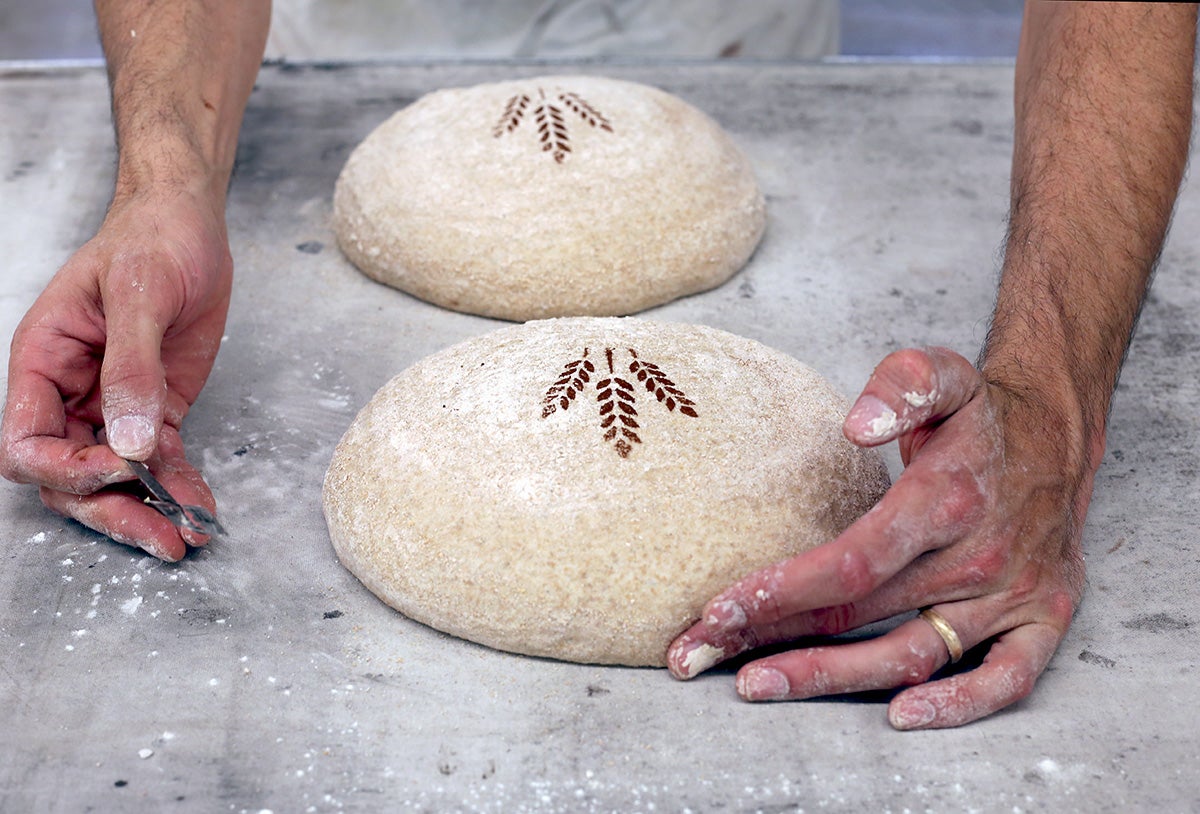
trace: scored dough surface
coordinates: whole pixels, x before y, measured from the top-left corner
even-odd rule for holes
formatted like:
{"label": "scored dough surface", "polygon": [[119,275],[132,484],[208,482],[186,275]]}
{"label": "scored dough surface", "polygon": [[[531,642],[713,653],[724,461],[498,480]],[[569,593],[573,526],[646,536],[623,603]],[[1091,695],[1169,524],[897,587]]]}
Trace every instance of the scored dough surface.
{"label": "scored dough surface", "polygon": [[829,540],[873,505],[889,484],[886,468],[877,452],[855,449],[840,433],[847,402],[810,367],[753,341],[706,327],[628,319],[575,318],[540,321],[495,331],[430,356],[389,381],[363,408],[334,453],[324,484],[324,509],[339,560],[380,598],[410,617],[453,635],[512,652],[590,663],[663,666],[668,642],[695,620],[705,603],[739,577]]}
{"label": "scored dough surface", "polygon": [[547,76],[437,91],[420,98],[378,126],[350,155],[335,188],[333,226],[343,253],[369,277],[450,309],[518,321],[555,316],[628,314],[721,284],[745,264],[764,233],[766,208],[748,159],[710,117],[674,96],[645,85],[593,76]]}

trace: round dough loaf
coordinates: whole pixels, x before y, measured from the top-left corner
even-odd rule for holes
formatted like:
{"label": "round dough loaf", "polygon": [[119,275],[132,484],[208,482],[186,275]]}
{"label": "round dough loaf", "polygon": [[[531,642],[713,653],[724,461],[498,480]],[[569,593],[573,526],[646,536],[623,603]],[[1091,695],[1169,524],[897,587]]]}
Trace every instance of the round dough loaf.
{"label": "round dough loaf", "polygon": [[853,447],[840,433],[846,402],[811,368],[751,340],[705,327],[614,318],[572,318],[516,325],[456,345],[416,364],[386,384],[361,411],[335,451],[324,485],[324,509],[333,545],[342,563],[384,601],[408,616],[443,631],[503,650],[589,663],[663,665],[669,642],[697,618],[705,602],[745,574],[831,539],[875,503],[889,485],[886,467],[878,453]]}
{"label": "round dough loaf", "polygon": [[765,205],[748,160],[715,122],[678,98],[649,86],[599,77],[549,76],[431,92],[386,120],[354,150],[336,182],[333,224],[341,249],[367,276],[451,309],[517,321],[554,316],[628,314],[721,284],[746,264],[765,228]]}

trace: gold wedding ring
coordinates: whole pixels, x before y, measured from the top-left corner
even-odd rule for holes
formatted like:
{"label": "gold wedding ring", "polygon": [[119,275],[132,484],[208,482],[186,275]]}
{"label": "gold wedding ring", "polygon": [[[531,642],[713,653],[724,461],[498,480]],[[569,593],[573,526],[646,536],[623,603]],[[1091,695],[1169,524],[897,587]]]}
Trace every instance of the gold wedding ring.
{"label": "gold wedding ring", "polygon": [[961,641],[955,630],[945,618],[930,607],[920,610],[919,616],[931,625],[945,643],[950,657],[950,664],[956,664],[963,655],[964,651]]}

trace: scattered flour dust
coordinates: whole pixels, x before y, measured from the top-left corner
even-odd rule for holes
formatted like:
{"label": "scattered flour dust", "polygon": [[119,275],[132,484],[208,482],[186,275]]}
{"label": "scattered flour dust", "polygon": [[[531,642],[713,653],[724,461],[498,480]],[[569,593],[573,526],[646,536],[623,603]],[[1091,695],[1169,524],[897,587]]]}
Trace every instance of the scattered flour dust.
{"label": "scattered flour dust", "polygon": [[690,677],[706,670],[721,661],[724,655],[724,650],[707,644],[702,644],[687,655],[683,665],[686,675]]}
{"label": "scattered flour dust", "polygon": [[919,408],[927,406],[935,402],[938,397],[939,393],[935,390],[928,393],[924,393],[913,391],[907,392],[903,394],[903,398],[908,405],[914,408]]}
{"label": "scattered flour dust", "polygon": [[1048,756],[1038,761],[1036,765],[1036,772],[1042,779],[1051,784],[1060,791],[1069,794],[1075,794],[1080,788],[1085,788],[1103,777],[1104,773],[1084,763],[1076,762],[1064,764]]}
{"label": "scattered flour dust", "polygon": [[897,414],[889,408],[884,408],[880,415],[869,422],[868,433],[870,438],[877,438],[882,437],[894,430],[898,422]]}
{"label": "scattered flour dust", "polygon": [[[165,566],[153,558],[132,554],[128,559],[129,567],[108,574],[97,581],[81,579],[76,597],[81,603],[76,607],[64,606],[54,614],[58,618],[78,617],[78,621],[103,619],[108,612],[119,611],[126,616],[156,619],[164,612],[170,614],[178,610],[179,593],[210,593],[204,577],[180,566]],[[71,551],[59,560],[64,584],[75,581],[72,571],[80,578],[109,559],[109,554],[88,552],[84,546]],[[92,636],[86,628],[74,627],[69,630],[64,649],[70,653]],[[33,543],[52,538],[53,532],[40,532],[29,539]],[[150,587],[151,581],[162,583],[167,582],[160,591]],[[101,542],[102,538],[96,538],[91,547]],[[223,624],[226,620],[218,619],[217,624]]]}

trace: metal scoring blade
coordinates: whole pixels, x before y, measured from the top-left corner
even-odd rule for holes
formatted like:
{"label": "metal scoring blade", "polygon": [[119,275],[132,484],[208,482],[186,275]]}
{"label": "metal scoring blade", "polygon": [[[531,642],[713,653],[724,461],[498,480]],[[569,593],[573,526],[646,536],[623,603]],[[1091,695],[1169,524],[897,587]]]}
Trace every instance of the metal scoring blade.
{"label": "metal scoring blade", "polygon": [[210,536],[224,535],[225,530],[213,513],[201,506],[180,503],[170,493],[152,474],[143,462],[125,459],[128,465],[151,496],[144,499],[145,503],[158,511],[177,527]]}

